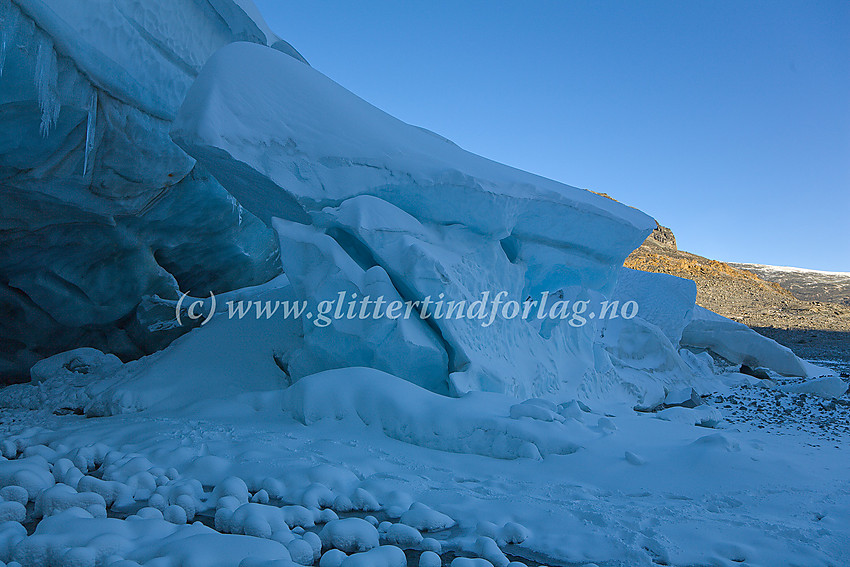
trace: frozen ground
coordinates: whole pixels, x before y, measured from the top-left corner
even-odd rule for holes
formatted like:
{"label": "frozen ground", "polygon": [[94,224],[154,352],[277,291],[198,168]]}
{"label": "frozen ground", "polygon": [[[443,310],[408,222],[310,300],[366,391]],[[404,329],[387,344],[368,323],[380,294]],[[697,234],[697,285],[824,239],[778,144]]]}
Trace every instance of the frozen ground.
{"label": "frozen ground", "polygon": [[[256,392],[197,403],[190,411],[155,410],[96,418],[58,411],[5,408],[1,415],[3,459],[0,463],[0,485],[27,489],[2,488],[0,558],[28,565],[244,565],[291,565],[288,561],[264,564],[260,559],[295,559],[302,564],[335,565],[342,556],[328,548],[341,548],[354,557],[344,565],[418,565],[423,550],[436,550],[447,565],[456,557],[486,556],[492,564],[505,566],[510,558],[532,565],[842,565],[850,552],[850,479],[848,475],[848,393],[834,400],[780,391],[794,381],[776,379],[776,387],[730,372],[704,405],[643,414],[622,406],[584,408],[569,403],[553,412],[519,412],[500,398],[477,400],[477,407],[489,407],[495,416],[455,435],[449,429],[432,432],[461,442],[479,437],[526,439],[533,447],[568,440],[575,450],[503,458],[454,452],[450,442],[433,449],[414,435],[409,443],[394,434],[386,411],[381,422],[339,408],[311,419],[281,410],[293,396],[279,392]],[[356,381],[357,369],[325,373],[303,379],[332,406],[335,374]],[[405,549],[406,556],[387,548],[368,556],[352,555],[381,543]],[[715,408],[725,417],[714,428],[695,426],[693,422],[715,417]],[[56,482],[68,483],[67,493],[37,496]],[[327,523],[337,518],[367,518],[378,524],[377,532],[364,522]],[[412,415],[424,401],[417,393],[406,393]],[[382,384],[382,390],[395,392],[393,384]],[[16,404],[5,391],[5,405]],[[319,545],[326,556],[319,564]]]}

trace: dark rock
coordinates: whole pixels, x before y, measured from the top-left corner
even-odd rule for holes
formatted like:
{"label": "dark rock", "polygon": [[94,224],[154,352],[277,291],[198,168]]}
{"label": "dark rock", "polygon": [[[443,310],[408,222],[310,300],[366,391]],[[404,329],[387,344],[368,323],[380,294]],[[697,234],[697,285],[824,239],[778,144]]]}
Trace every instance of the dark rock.
{"label": "dark rock", "polygon": [[665,398],[664,403],[664,407],[672,407],[676,406],[688,408],[693,408],[703,403],[702,399],[696,391],[692,388],[681,388],[681,389],[670,391]]}
{"label": "dark rock", "polygon": [[671,229],[661,225],[656,222],[656,227],[650,235],[649,238],[665,246],[672,248],[673,250],[677,250],[677,246],[675,237]]}
{"label": "dark rock", "polygon": [[747,365],[742,364],[739,371],[741,373],[765,380],[770,378],[766,370],[761,367],[754,369]]}

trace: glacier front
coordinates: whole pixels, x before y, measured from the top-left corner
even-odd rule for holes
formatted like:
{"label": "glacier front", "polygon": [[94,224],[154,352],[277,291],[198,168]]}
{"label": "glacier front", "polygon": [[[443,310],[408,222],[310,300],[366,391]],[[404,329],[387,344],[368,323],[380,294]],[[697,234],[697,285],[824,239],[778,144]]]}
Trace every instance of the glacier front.
{"label": "glacier front", "polygon": [[250,2],[226,0],[207,1],[179,0],[82,0],[76,1],[0,0],[0,314],[0,379],[22,380],[36,360],[71,348],[89,346],[118,354],[126,360],[157,350],[185,330],[168,324],[173,314],[145,298],[156,296],[175,298],[180,288],[201,295],[262,283],[279,273],[277,241],[272,231],[247,212],[208,173],[171,141],[167,133],[182,99],[207,58],[222,45],[238,40],[270,45],[303,62],[297,51],[269,31]]}
{"label": "glacier front", "polygon": [[[360,265],[365,274],[378,269],[400,298],[412,302],[428,297],[471,302],[487,293],[521,301],[551,295],[569,303],[603,301],[613,294],[624,258],[649,235],[656,222],[640,211],[595,194],[505,166],[470,153],[438,135],[404,123],[368,104],[307,65],[261,45],[233,42],[212,56],[187,94],[170,134],[176,143],[214,175],[248,210],[269,223],[275,217],[282,250],[301,250],[307,225],[337,251],[283,256],[284,269],[293,281],[323,281],[329,264],[338,266],[332,277],[357,278],[338,273],[342,264]],[[637,398],[664,396],[663,383],[690,383],[694,376],[677,354],[678,339],[669,340],[654,324],[636,319],[625,327],[650,327],[670,373],[661,373],[642,360],[632,373],[622,371],[630,362],[612,359],[607,349],[615,330],[602,342],[598,320],[575,326],[562,320],[496,317],[490,326],[467,317],[428,318],[425,330],[443,350],[446,364],[435,380],[434,368],[439,356],[421,364],[429,370],[412,381],[457,395],[476,390],[499,392],[521,398],[538,397],[555,399],[620,391]],[[347,356],[330,356],[328,342],[315,341],[316,326],[304,320],[304,346],[290,346],[288,369],[295,380],[313,372],[357,364],[389,346],[387,340],[377,343],[369,337],[386,337],[385,321],[360,321],[360,343]],[[374,363],[374,368],[403,375],[397,368],[411,356]],[[417,352],[409,340],[399,334],[392,344],[397,352]],[[679,328],[693,309],[693,296],[683,295]],[[316,301],[317,287],[300,285],[301,296]]]}

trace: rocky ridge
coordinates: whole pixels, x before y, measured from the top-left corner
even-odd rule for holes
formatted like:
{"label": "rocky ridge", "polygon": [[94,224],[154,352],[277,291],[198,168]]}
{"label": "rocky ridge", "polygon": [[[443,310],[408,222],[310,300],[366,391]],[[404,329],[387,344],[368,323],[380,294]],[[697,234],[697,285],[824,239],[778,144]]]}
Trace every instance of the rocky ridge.
{"label": "rocky ridge", "polygon": [[[625,265],[630,268],[651,272],[664,273],[693,280],[697,286],[697,303],[714,312],[747,325],[764,335],[792,349],[798,355],[808,359],[832,361],[834,367],[842,371],[850,370],[850,305],[825,301],[810,301],[790,291],[775,281],[768,281],[752,271],[740,269],[731,264],[707,258],[678,249],[671,230],[660,225],[627,259]],[[809,294],[816,293],[810,285]]]}

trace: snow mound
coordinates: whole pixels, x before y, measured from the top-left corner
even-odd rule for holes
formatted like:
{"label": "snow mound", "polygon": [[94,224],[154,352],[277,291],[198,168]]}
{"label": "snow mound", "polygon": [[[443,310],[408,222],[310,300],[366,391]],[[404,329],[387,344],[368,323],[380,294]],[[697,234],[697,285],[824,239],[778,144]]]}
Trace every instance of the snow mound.
{"label": "snow mound", "polygon": [[848,384],[838,377],[834,376],[827,376],[818,378],[801,383],[785,385],[780,387],[781,390],[790,393],[799,394],[803,393],[807,394],[811,394],[828,399],[841,397],[848,389]]}
{"label": "snow mound", "polygon": [[71,508],[76,507],[87,511],[95,517],[105,518],[107,514],[105,501],[102,496],[93,492],[78,493],[74,488],[63,484],[59,484],[40,493],[36,499],[34,512],[36,517],[45,517],[52,516]]}
{"label": "snow mound", "polygon": [[55,485],[55,480],[49,469],[49,465],[43,457],[32,456],[13,460],[0,460],[0,487],[18,486],[26,490],[28,501],[34,501],[41,492]]}
{"label": "snow mound", "polygon": [[38,567],[51,564],[72,565],[95,565],[97,558],[134,561],[138,564],[165,564],[176,567],[190,567],[200,565],[211,567],[232,567],[247,558],[266,560],[291,560],[286,548],[278,542],[245,536],[220,534],[202,524],[176,525],[163,520],[152,519],[120,520],[112,518],[94,518],[87,512],[77,507],[42,520],[33,535],[20,542],[14,549],[13,559],[25,567]]}
{"label": "snow mound", "polygon": [[456,523],[453,519],[446,515],[434,510],[425,504],[416,502],[412,504],[408,510],[401,515],[400,522],[423,532],[431,532],[444,530],[453,527]]}
{"label": "snow mound", "polygon": [[374,526],[365,520],[358,518],[349,518],[328,522],[322,529],[319,536],[325,548],[336,548],[348,554],[367,551],[379,546],[379,535]]}
{"label": "snow mound", "polygon": [[217,530],[233,534],[242,534],[250,536],[281,541],[285,543],[292,539],[284,510],[280,508],[256,503],[246,503],[231,511],[226,508],[220,508],[215,515],[215,524]]}
{"label": "snow mound", "polygon": [[697,305],[694,310],[693,318],[683,331],[681,344],[685,346],[707,349],[736,364],[744,364],[754,368],[762,366],[786,376],[806,376],[828,374],[828,370],[817,367],[798,358],[791,350],[768,338],[761,335],[744,325],[721,316]]}
{"label": "snow mound", "polygon": [[503,459],[536,458],[550,454],[571,454],[579,448],[577,441],[586,435],[584,428],[576,422],[565,423],[510,419],[509,411],[515,400],[496,394],[474,392],[458,398],[446,397],[429,391],[394,376],[370,368],[350,368],[326,371],[301,379],[283,392],[283,408],[306,426],[322,420],[353,420],[379,428],[389,437],[416,445],[449,452],[479,454]]}
{"label": "snow mound", "polygon": [[341,567],[404,567],[408,564],[407,559],[404,553],[400,548],[393,546],[381,546],[366,552],[353,554],[342,561]]}
{"label": "snow mound", "polygon": [[85,347],[61,353],[42,360],[35,364],[30,371],[32,382],[41,382],[49,379],[59,379],[74,384],[90,375],[97,377],[107,376],[116,371],[122,366],[122,362],[115,355],[102,353],[96,349]]}

